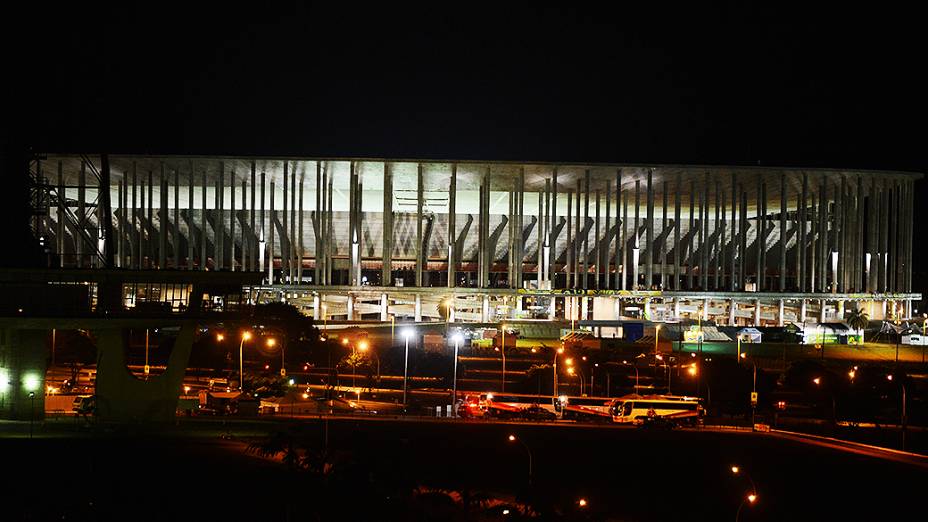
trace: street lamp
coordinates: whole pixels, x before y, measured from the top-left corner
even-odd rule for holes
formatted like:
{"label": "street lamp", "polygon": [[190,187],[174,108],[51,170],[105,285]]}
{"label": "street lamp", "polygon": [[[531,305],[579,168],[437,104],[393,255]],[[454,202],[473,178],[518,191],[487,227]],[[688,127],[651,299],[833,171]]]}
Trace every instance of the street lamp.
{"label": "street lamp", "polygon": [[740,503],[737,511],[735,520],[738,521],[740,518],[740,512],[746,502],[752,504],[758,499],[757,489],[753,480],[748,473],[743,471],[739,466],[735,465],[729,467],[733,475],[742,475],[747,478],[751,485],[751,490]]}
{"label": "street lamp", "polygon": [[[836,425],[836,407],[834,393],[829,388],[829,394],[831,399],[832,405],[832,420]],[[821,383],[821,377],[816,377],[811,381],[817,386],[815,387],[820,387]],[[853,376],[850,377],[853,379]]]}
{"label": "street lamp", "polygon": [[[902,402],[901,421],[902,443],[902,450],[905,451],[906,447],[906,429],[907,425],[906,404],[906,389],[903,381],[901,379],[899,382],[902,392]],[[893,375],[888,373],[887,378],[888,381],[893,381]]]}
{"label": "street lamp", "polygon": [[553,360],[553,397],[558,397],[557,361],[557,356],[564,353],[564,346],[560,346],[555,352]]}
{"label": "street lamp", "polygon": [[501,330],[502,340],[501,345],[502,367],[501,392],[505,392],[505,379],[506,369],[505,346],[505,340],[506,328],[505,324],[501,324]]}
{"label": "street lamp", "polygon": [[526,443],[519,438],[517,438],[514,434],[510,434],[507,439],[511,442],[519,442],[525,449],[528,455],[528,483],[530,488],[532,484],[532,459],[533,461],[532,453],[530,449]]}
{"label": "street lamp", "polygon": [[407,404],[407,390],[408,368],[409,338],[414,334],[412,328],[406,328],[402,333],[405,339],[404,371],[403,388],[403,397],[404,413],[406,412]]}
{"label": "street lamp", "polygon": [[738,522],[740,519],[740,513],[745,503],[746,502],[750,504],[754,504],[758,497],[755,493],[750,493],[742,500],[736,513],[735,521]]}
{"label": "street lamp", "polygon": [[459,347],[463,340],[463,337],[461,333],[457,333],[453,336],[454,346],[455,346],[454,353],[453,378],[453,395],[452,408],[453,412],[457,403],[456,400],[457,374],[458,355]]}
{"label": "street lamp", "polygon": [[243,392],[243,383],[244,379],[243,372],[243,345],[246,340],[250,340],[252,336],[251,332],[246,331],[241,334],[241,340],[239,350],[239,369],[240,383],[239,390]]}
{"label": "street lamp", "polygon": [[[283,343],[281,346],[281,376],[286,376],[285,363],[285,351]],[[265,343],[268,348],[272,348],[276,346],[276,339],[272,337],[267,339],[266,339]]]}
{"label": "street lamp", "polygon": [[633,365],[629,364],[626,360],[623,360],[623,365],[626,365],[631,366],[634,368],[636,376],[635,393],[638,394],[639,392],[639,374],[637,366],[637,364]]}

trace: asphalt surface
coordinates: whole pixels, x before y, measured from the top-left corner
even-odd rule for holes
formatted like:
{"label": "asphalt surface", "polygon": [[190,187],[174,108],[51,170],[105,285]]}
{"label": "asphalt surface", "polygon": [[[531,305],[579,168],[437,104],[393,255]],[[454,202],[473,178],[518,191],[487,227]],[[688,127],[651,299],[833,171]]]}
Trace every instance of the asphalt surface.
{"label": "asphalt surface", "polygon": [[[236,421],[232,419],[187,419],[171,427],[86,427],[79,423],[47,424],[28,440],[22,423],[0,423],[0,443],[8,479],[1,493],[6,520],[137,520],[367,520],[410,519],[384,507],[382,485],[414,483],[454,491],[473,489],[501,497],[526,497],[560,507],[563,518],[630,520],[732,520],[742,497],[754,488],[743,477],[750,476],[756,486],[758,501],[741,512],[741,520],[892,520],[923,511],[921,492],[928,476],[924,457],[790,434],[713,429],[660,431],[603,425],[462,422],[410,419],[331,417],[323,419]],[[245,444],[278,431],[297,443],[347,454],[361,472],[319,495],[304,483],[303,472],[290,472],[281,463],[245,454]],[[528,486],[528,452],[532,452],[532,488]],[[747,475],[733,476],[729,468],[736,463]],[[589,503],[582,511],[574,505],[580,497]],[[513,434],[526,446],[507,440]]]}

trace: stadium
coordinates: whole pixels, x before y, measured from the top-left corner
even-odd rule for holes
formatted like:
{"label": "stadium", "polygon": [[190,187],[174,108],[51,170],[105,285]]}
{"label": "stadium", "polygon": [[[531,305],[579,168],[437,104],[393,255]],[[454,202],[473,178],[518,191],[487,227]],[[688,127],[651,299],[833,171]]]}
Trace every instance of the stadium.
{"label": "stadium", "polygon": [[849,308],[862,308],[873,319],[905,319],[913,316],[912,269],[913,185],[922,175],[908,172],[711,166],[570,164],[332,158],[272,158],[45,154],[30,162],[32,226],[50,268],[129,271],[175,271],[169,283],[125,286],[122,298],[127,308],[155,300],[175,309],[190,301],[182,272],[243,272],[255,276],[242,287],[242,302],[288,301],[318,320],[359,321],[405,320],[492,323],[512,320],[577,321],[604,328],[627,320],[674,321],[694,318],[724,325],[780,326],[788,322],[838,322]]}

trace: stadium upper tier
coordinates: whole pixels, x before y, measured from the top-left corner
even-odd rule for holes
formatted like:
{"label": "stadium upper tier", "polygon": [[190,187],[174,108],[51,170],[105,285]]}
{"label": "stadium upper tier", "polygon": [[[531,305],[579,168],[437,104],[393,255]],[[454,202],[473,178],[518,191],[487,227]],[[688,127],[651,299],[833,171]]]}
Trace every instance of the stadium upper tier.
{"label": "stadium upper tier", "polygon": [[364,159],[109,156],[105,164],[100,156],[48,154],[30,163],[30,173],[36,184],[34,231],[47,248],[49,265],[64,267],[105,267],[109,242],[114,268],[263,271],[269,284],[431,287],[800,292],[911,292],[913,184],[921,174],[901,172],[745,167],[650,165],[604,165]]}

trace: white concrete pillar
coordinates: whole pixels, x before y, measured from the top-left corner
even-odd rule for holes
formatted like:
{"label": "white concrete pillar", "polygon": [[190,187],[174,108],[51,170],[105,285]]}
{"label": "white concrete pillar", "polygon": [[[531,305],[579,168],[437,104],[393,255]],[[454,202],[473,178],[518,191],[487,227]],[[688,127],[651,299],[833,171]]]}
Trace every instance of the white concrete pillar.
{"label": "white concrete pillar", "polygon": [[887,314],[888,310],[888,304],[887,300],[884,299],[882,302],[882,316],[883,320],[887,320],[888,318]]}
{"label": "white concrete pillar", "polygon": [[651,309],[651,300],[650,298],[646,298],[644,302],[644,309],[643,314],[645,319],[652,320]]}
{"label": "white concrete pillar", "polygon": [[319,321],[321,317],[320,312],[320,297],[317,293],[313,298],[313,318],[315,321]]}
{"label": "white concrete pillar", "polygon": [[777,325],[781,327],[784,326],[784,307],[785,305],[784,300],[780,299],[778,302]]}
{"label": "white concrete pillar", "polygon": [[350,292],[347,296],[347,320],[352,321],[354,318],[354,296]]}
{"label": "white concrete pillar", "polygon": [[422,310],[421,295],[417,294],[415,297],[415,312],[414,310],[415,318],[415,322],[422,322]]}
{"label": "white concrete pillar", "polygon": [[489,322],[489,296],[483,296],[481,314],[481,322]]}
{"label": "white concrete pillar", "polygon": [[755,299],[754,308],[754,319],[753,324],[755,327],[760,325],[761,319],[761,302],[759,299]]}
{"label": "white concrete pillar", "polygon": [[382,293],[381,297],[380,310],[381,321],[384,322],[388,321],[389,317],[388,300],[388,296],[386,293]]}
{"label": "white concrete pillar", "polygon": [[842,321],[844,318],[845,306],[845,302],[842,300],[838,300],[836,308],[836,321]]}
{"label": "white concrete pillar", "polygon": [[801,301],[800,316],[799,318],[800,322],[805,323],[807,314],[807,308],[808,300],[806,299],[802,299]]}
{"label": "white concrete pillar", "polygon": [[579,322],[587,319],[589,310],[589,299],[585,296],[581,296],[581,306]]}
{"label": "white concrete pillar", "polygon": [[680,318],[680,299],[678,298],[673,298],[673,316],[674,320],[679,320]]}
{"label": "white concrete pillar", "polygon": [[548,320],[554,321],[556,317],[556,298],[552,295],[550,299],[548,313]]}
{"label": "white concrete pillar", "polygon": [[735,326],[736,317],[735,313],[737,306],[737,304],[734,299],[729,299],[729,326]]}
{"label": "white concrete pillar", "polygon": [[826,300],[824,299],[820,299],[819,323],[823,323],[825,322],[826,314]]}
{"label": "white concrete pillar", "polygon": [[702,313],[702,320],[704,321],[708,321],[709,319],[709,299],[707,298],[703,300]]}
{"label": "white concrete pillar", "polygon": [[614,299],[614,303],[615,319],[617,320],[621,319],[622,315],[622,302],[621,298],[616,298]]}

